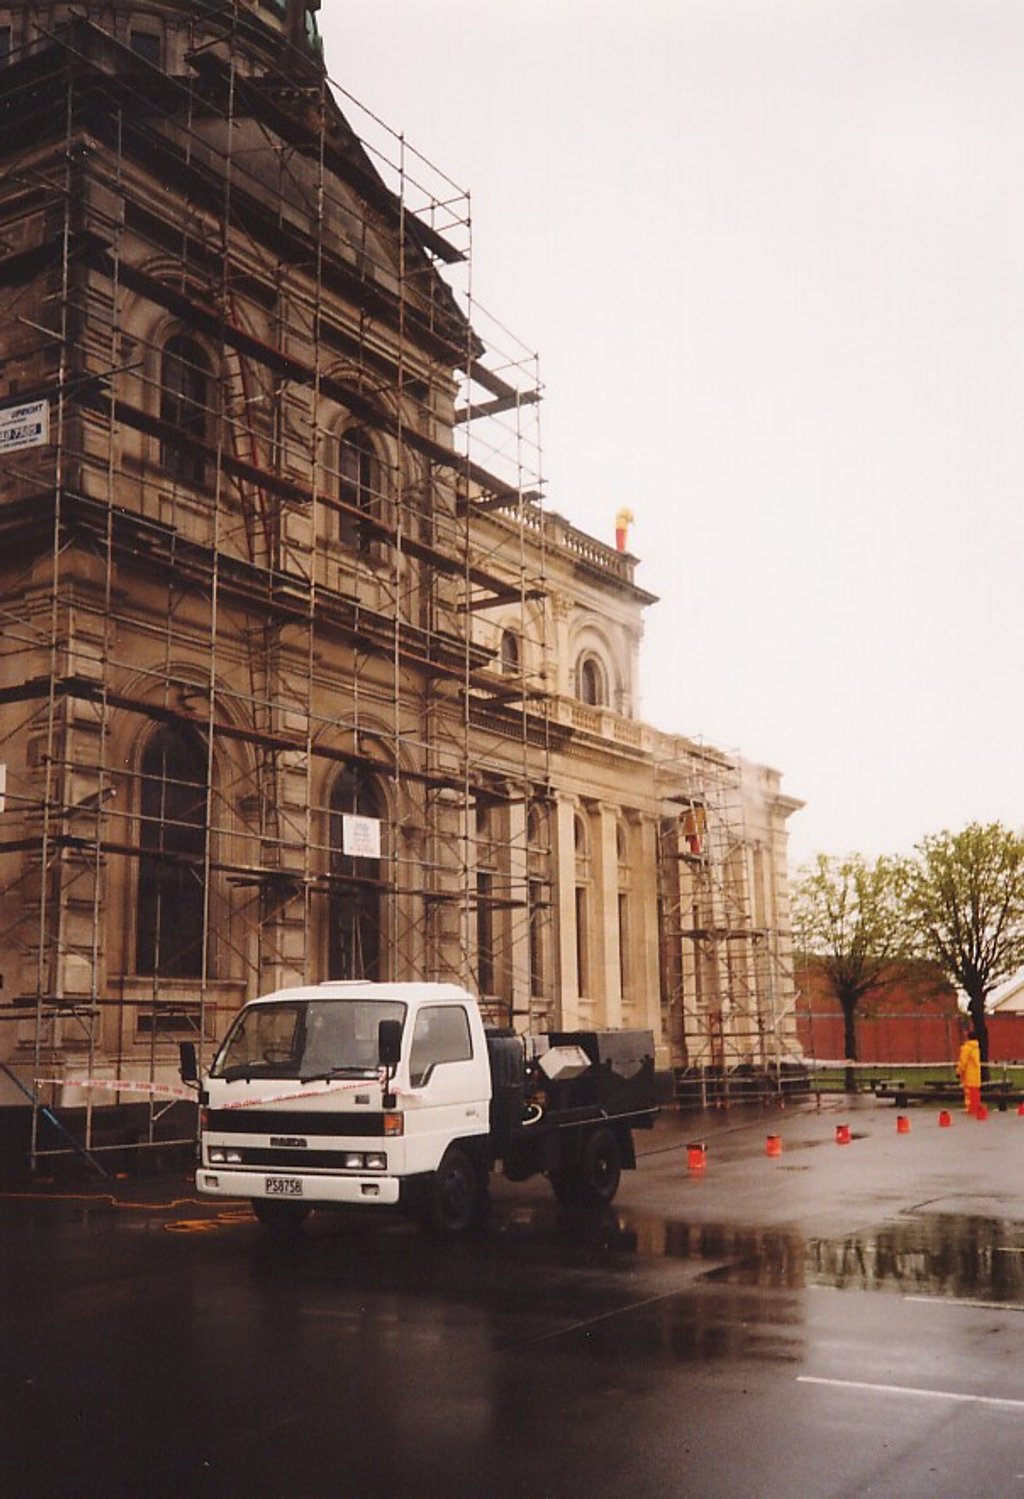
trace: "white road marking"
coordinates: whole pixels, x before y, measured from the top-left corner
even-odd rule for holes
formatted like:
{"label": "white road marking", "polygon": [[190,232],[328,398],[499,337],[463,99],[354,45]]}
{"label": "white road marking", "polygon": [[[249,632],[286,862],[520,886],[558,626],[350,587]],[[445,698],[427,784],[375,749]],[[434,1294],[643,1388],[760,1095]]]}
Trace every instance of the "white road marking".
{"label": "white road marking", "polygon": [[900,1395],[951,1401],[959,1403],[985,1405],[1015,1410],[1024,1410],[1024,1400],[968,1394],[956,1392],[810,1376],[796,1376],[796,1382],[820,1385],[886,1395]]}

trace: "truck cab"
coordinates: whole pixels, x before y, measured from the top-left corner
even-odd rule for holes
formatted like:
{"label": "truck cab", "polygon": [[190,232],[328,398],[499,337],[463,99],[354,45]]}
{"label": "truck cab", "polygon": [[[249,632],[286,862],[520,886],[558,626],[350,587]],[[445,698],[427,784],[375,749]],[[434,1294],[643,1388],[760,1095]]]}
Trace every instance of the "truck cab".
{"label": "truck cab", "polygon": [[[313,1205],[358,1204],[421,1206],[437,1196],[437,1176],[447,1153],[457,1166],[447,1195],[475,1193],[491,1164],[489,1145],[490,1070],[482,1020],[474,997],[459,986],[440,984],[376,984],[348,981],[285,989],[245,1005],[215,1057],[203,1087],[198,1191],[208,1196],[249,1197],[258,1217],[271,1224],[300,1221]],[[395,1061],[390,1066],[382,1059],[381,1024],[394,1040]]]}

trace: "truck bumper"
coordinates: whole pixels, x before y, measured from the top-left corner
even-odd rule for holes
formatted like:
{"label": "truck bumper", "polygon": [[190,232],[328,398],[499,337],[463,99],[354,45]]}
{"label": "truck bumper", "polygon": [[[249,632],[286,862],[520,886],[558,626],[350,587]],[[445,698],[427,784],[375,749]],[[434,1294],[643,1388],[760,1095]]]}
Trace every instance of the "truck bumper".
{"label": "truck bumper", "polygon": [[[377,1175],[327,1176],[295,1173],[275,1174],[266,1172],[218,1167],[199,1167],[195,1179],[198,1192],[205,1196],[254,1199],[261,1198],[314,1205],[327,1203],[396,1205],[400,1200],[401,1182],[398,1177]],[[280,1183],[287,1183],[288,1190],[283,1189]]]}

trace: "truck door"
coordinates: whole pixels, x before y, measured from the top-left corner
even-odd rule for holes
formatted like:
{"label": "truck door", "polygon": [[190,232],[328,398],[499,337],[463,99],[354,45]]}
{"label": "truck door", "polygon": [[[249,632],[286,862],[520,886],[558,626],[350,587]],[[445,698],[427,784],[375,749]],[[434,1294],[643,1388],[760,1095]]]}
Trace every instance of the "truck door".
{"label": "truck door", "polygon": [[490,1088],[487,1056],[474,1054],[473,1035],[465,1008],[457,1004],[424,1005],[416,1015],[410,1054],[410,1085],[413,1091],[405,1110],[406,1169],[410,1172],[434,1170],[451,1140],[487,1133]]}

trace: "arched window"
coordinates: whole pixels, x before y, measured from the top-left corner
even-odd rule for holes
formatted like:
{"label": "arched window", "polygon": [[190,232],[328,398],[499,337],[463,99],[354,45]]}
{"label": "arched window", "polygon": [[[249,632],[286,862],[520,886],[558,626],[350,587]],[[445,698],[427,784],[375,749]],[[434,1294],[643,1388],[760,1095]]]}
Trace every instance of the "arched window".
{"label": "arched window", "polygon": [[607,702],[607,694],[605,674],[601,663],[592,654],[582,657],[577,668],[577,695],[583,703],[592,706],[605,706]]}
{"label": "arched window", "polygon": [[508,676],[518,676],[520,668],[520,646],[519,639],[515,632],[506,628],[501,634],[500,657],[502,674]]}
{"label": "arched window", "polygon": [[381,511],[381,479],[379,458],[369,436],[362,428],[351,428],[344,433],[339,442],[339,499],[345,508],[340,512],[339,538],[344,545],[364,554],[371,552],[374,546],[374,537],[371,530],[363,524],[362,517],[379,518]]}
{"label": "arched window", "polygon": [[[349,767],[336,779],[330,801],[331,889],[329,908],[328,977],[332,979],[357,979],[378,980],[382,978],[381,859],[370,853],[357,853],[358,847],[372,848],[372,822],[383,822],[383,800],[376,782],[363,770]],[[361,825],[356,819],[371,819],[371,824]]]}
{"label": "arched window", "polygon": [[196,739],[173,726],[160,728],[149,741],[141,763],[140,826],[140,855],[137,897],[136,970],[138,974],[182,978],[202,977],[204,969],[204,913],[206,886],[207,768],[205,752]]}
{"label": "arched window", "polygon": [[203,347],[187,335],[177,334],[168,339],[162,351],[160,375],[160,419],[174,430],[161,438],[160,464],[182,482],[200,486],[205,482],[207,469],[206,445],[209,440],[213,384],[210,361]]}

